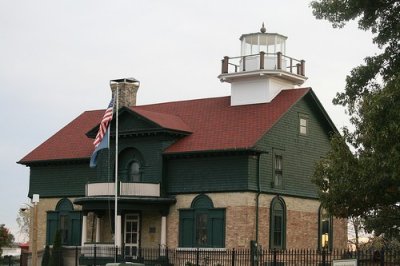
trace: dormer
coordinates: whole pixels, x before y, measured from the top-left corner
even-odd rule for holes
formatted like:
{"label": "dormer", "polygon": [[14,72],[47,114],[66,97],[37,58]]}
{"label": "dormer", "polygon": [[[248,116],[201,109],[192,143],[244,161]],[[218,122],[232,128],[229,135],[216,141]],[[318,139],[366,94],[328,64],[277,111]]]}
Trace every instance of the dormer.
{"label": "dormer", "polygon": [[234,57],[225,56],[222,61],[222,69],[221,74],[217,77],[223,82],[227,82],[231,84],[231,106],[262,103],[268,103],[283,89],[295,88],[304,83],[307,78],[305,75],[305,61],[296,59],[291,57],[286,54],[286,43],[287,37],[277,33],[267,33],[263,23],[260,32],[254,33],[244,34],[240,37],[241,45],[241,55]]}

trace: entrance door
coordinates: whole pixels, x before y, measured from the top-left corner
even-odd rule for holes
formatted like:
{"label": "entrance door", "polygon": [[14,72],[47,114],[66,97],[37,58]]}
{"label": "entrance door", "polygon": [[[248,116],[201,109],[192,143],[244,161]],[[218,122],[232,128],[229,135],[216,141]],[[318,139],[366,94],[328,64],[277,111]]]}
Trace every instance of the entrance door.
{"label": "entrance door", "polygon": [[124,244],[125,242],[125,256],[129,256],[134,258],[138,257],[137,256],[139,245],[139,214],[126,214],[125,217]]}

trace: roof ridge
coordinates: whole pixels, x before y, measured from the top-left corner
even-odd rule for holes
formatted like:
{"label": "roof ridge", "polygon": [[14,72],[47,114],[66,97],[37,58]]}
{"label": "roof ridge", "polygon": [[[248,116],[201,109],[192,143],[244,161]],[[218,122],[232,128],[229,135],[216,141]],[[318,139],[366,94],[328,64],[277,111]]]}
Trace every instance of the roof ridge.
{"label": "roof ridge", "polygon": [[186,102],[203,101],[215,99],[229,98],[232,96],[228,95],[226,96],[220,96],[216,97],[202,98],[193,99],[183,100],[179,100],[164,102],[156,103],[152,104],[138,105],[129,107],[129,108],[140,107],[157,106],[167,104],[182,103]]}

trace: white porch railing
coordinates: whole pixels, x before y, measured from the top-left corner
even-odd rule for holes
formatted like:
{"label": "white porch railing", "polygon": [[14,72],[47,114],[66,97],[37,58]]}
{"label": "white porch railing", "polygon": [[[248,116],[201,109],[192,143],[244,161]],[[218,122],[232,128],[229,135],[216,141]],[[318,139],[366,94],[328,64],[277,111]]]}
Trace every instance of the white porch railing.
{"label": "white porch railing", "polygon": [[[143,196],[160,197],[160,184],[148,183],[128,183],[120,182],[120,196]],[[86,185],[86,196],[113,196],[115,190],[114,183],[91,183]]]}
{"label": "white porch railing", "polygon": [[147,196],[160,197],[160,184],[142,183],[121,183],[120,190],[120,195],[123,196]]}
{"label": "white porch railing", "polygon": [[91,184],[86,184],[86,196],[109,196],[114,195],[115,188],[114,183],[89,183]]}
{"label": "white porch railing", "polygon": [[[81,255],[87,257],[93,257],[96,253],[96,257],[115,257],[115,253],[116,249],[115,248],[114,243],[85,243],[83,247],[82,245],[81,251]],[[118,249],[118,255],[121,255],[121,249]]]}

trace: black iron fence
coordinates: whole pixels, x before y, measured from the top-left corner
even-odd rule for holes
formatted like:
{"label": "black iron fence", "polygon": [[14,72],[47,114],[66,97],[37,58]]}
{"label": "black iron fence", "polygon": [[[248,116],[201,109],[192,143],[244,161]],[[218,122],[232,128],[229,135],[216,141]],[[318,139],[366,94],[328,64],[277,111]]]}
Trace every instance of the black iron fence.
{"label": "black iron fence", "polygon": [[9,266],[20,265],[20,261],[19,257],[13,256],[5,256],[1,257],[0,255],[0,266],[5,266],[5,265]]}
{"label": "black iron fence", "polygon": [[358,266],[400,266],[400,252],[388,250],[370,251],[360,251],[338,250],[329,251],[325,250],[261,250],[253,251],[249,249],[203,249],[199,248],[171,249],[146,249],[148,248],[137,249],[135,254],[124,254],[124,249],[109,249],[105,253],[103,247],[94,245],[90,247],[91,251],[86,247],[64,248],[62,251],[63,266],[94,265],[105,265],[111,262],[132,262],[141,263],[145,265],[160,266],[307,266],[311,265],[320,266],[333,266],[333,262],[339,260],[356,260]]}

